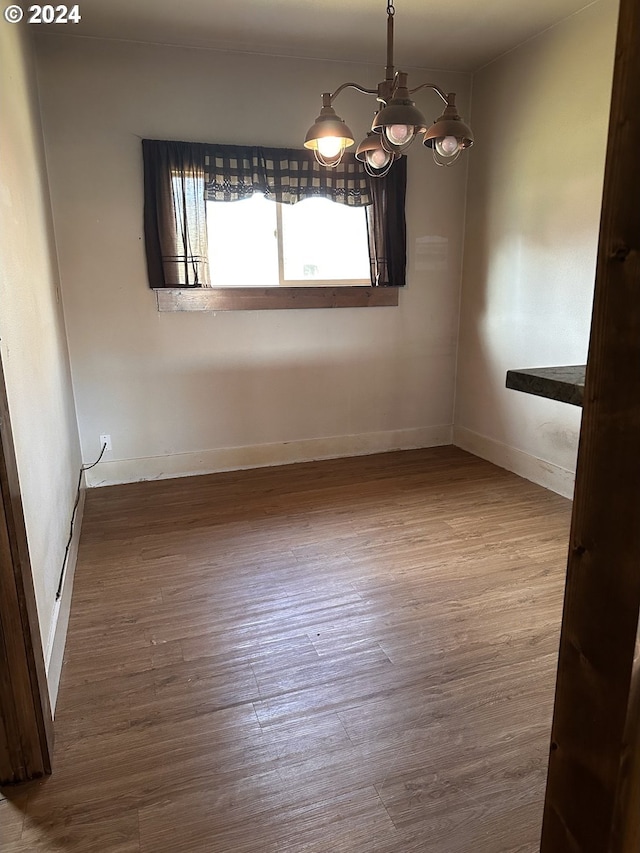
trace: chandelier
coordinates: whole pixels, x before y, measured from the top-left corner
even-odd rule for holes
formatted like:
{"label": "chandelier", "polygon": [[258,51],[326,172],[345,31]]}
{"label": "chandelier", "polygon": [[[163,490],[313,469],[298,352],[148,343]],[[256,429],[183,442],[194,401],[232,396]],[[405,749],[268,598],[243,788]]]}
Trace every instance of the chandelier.
{"label": "chandelier", "polygon": [[[373,90],[352,82],[343,83],[332,93],[322,93],[322,111],[307,133],[304,144],[306,148],[313,150],[317,161],[324,166],[334,167],[339,164],[346,148],[354,144],[355,139],[351,130],[333,108],[333,102],[344,89],[350,88],[367,95],[375,95],[380,105],[365,139],[357,147],[355,157],[362,162],[368,174],[374,177],[381,177],[387,174],[392,165],[421,133],[423,145],[432,150],[435,162],[442,166],[452,165],[464,150],[473,144],[474,138],[471,129],[463,121],[457,110],[454,93],[446,93],[434,83],[424,83],[412,89],[408,88],[408,74],[394,69],[393,44],[395,7],[392,0],[387,0],[387,59],[384,80]],[[429,126],[424,116],[410,97],[424,87],[433,90],[445,104],[444,112]]]}

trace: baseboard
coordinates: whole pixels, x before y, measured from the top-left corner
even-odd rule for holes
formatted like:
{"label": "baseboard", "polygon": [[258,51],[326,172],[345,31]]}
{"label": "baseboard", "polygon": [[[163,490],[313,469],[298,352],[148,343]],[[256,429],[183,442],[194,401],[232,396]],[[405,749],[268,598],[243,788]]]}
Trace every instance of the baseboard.
{"label": "baseboard", "polygon": [[99,464],[86,473],[88,487],[95,487],[158,479],[164,479],[242,469],[271,466],[324,459],[373,454],[381,452],[447,445],[452,442],[452,429],[450,425],[370,433],[216,449],[199,452],[174,454],[165,456],[106,461]]}
{"label": "baseboard", "polygon": [[45,651],[45,660],[51,709],[54,714],[56,704],[62,668],[70,613],[74,576],[76,567],[86,491],[82,483],[73,528],[73,535],[67,556],[61,597],[55,604],[51,627]]}
{"label": "baseboard", "polygon": [[569,498],[573,498],[575,472],[544,460],[462,427],[453,426],[453,444],[469,452],[563,496]]}

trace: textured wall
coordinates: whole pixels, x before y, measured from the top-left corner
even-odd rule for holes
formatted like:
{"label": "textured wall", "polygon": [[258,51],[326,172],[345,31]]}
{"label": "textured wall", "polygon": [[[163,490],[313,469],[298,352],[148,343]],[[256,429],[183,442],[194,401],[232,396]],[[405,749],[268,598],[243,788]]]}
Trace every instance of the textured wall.
{"label": "textured wall", "polygon": [[587,352],[595,268],[617,18],[617,1],[601,0],[498,60],[475,75],[473,85],[473,125],[478,141],[470,161],[455,423],[455,442],[515,471],[571,495],[581,411],[574,407],[508,390],[504,388],[507,369],[585,363]]}
{"label": "textured wall", "polygon": [[[0,79],[1,122],[0,130],[0,338],[25,517],[43,644],[48,660],[51,654],[58,611],[54,600],[67,539],[80,463],[80,454],[69,367],[67,344],[58,288],[58,272],[31,46],[23,26],[11,26],[2,21],[0,28],[0,52],[3,58]],[[57,685],[58,668],[51,689],[53,699]]]}

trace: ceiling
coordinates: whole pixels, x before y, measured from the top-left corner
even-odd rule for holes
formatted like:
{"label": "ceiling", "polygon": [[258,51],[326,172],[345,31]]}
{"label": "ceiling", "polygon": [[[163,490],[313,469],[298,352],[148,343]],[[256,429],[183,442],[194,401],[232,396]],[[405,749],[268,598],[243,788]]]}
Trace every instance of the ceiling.
{"label": "ceiling", "polygon": [[[385,66],[386,0],[244,0],[140,0],[80,0],[82,22],[64,25],[64,32],[69,34],[283,55],[366,62]],[[395,65],[400,68],[413,66],[462,71],[474,71],[519,44],[590,4],[582,0],[481,0],[396,0],[395,35]],[[41,28],[60,33],[61,24]]]}

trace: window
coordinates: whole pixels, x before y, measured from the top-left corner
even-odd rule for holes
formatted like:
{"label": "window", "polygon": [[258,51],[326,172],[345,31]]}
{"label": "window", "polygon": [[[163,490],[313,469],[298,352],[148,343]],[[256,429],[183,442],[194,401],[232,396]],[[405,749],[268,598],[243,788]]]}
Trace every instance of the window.
{"label": "window", "polygon": [[[306,199],[293,205],[274,203],[259,194],[235,203],[211,202],[206,203],[210,284],[214,287],[316,286],[320,284],[366,286],[370,284],[366,212],[364,207],[348,207],[320,197]],[[247,252],[247,241],[252,249]]]}
{"label": "window", "polygon": [[397,304],[397,288],[405,283],[405,235],[404,202],[407,164],[402,157],[384,179],[371,179],[353,156],[344,159],[336,170],[319,166],[310,151],[143,140],[145,191],[144,225],[149,285],[157,290],[158,306],[167,310],[186,310],[285,307],[338,307],[350,305]]}

